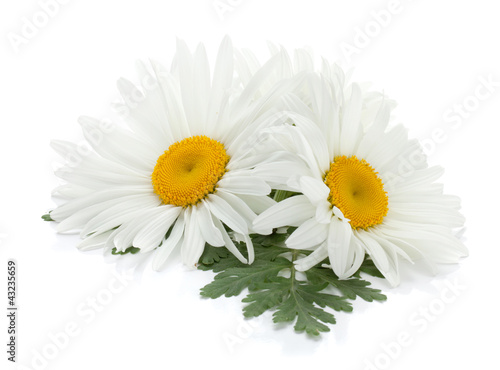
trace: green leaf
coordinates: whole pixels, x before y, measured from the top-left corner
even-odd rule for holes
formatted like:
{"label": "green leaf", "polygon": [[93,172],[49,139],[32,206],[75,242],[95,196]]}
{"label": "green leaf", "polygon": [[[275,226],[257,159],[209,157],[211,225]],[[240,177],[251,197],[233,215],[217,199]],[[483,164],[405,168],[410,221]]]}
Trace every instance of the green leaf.
{"label": "green leaf", "polygon": [[238,267],[230,267],[216,275],[213,282],[201,289],[201,296],[212,298],[217,298],[223,295],[227,297],[239,295],[245,288],[256,289],[256,283],[268,281],[271,277],[276,277],[281,270],[289,267],[290,261],[285,258],[277,258],[271,263],[258,259],[251,265],[242,264]]}
{"label": "green leaf", "polygon": [[340,280],[330,269],[320,268],[313,268],[305,272],[306,273],[308,280],[315,283],[327,283],[336,288],[345,296],[353,301],[358,296],[366,301],[371,302],[375,300],[378,301],[383,301],[387,299],[386,295],[381,294],[381,291],[377,289],[369,288],[370,283],[357,277],[353,277],[345,280]]}
{"label": "green leaf", "polygon": [[204,251],[201,257],[200,256],[201,269],[207,270],[212,269],[206,265],[212,265],[216,262],[218,262],[223,258],[229,258],[230,252],[225,248],[217,247],[213,247],[207,244],[206,245]]}
{"label": "green leaf", "polygon": [[[294,323],[294,330],[314,336],[330,331],[328,324],[336,324],[335,316],[327,310],[349,312],[354,309],[350,301],[360,297],[368,302],[387,299],[379,290],[369,288],[370,283],[359,278],[359,274],[347,280],[339,280],[330,268],[321,267],[321,263],[306,272],[306,280],[298,280],[293,261],[300,255],[308,255],[311,251],[295,250],[283,247],[287,234],[273,234],[269,236],[251,235],[255,252],[255,262],[251,265],[243,264],[232,254],[207,245],[197,268],[204,270],[211,270],[216,273],[213,281],[201,289],[202,297],[215,298],[236,296],[247,290],[242,302],[247,304],[243,309],[244,317],[257,317],[269,310],[273,311],[273,322],[278,323],[287,322]],[[237,247],[242,254],[246,255],[246,245],[238,242]],[[367,271],[373,272],[374,266],[365,261]],[[336,288],[340,295],[332,293],[331,287]]]}
{"label": "green leaf", "polygon": [[131,254],[135,254],[139,252],[140,250],[140,248],[137,248],[132,246],[123,251],[117,251],[116,247],[115,249],[114,247],[111,252],[114,255],[124,255],[129,253]]}
{"label": "green leaf", "polygon": [[317,307],[310,301],[304,298],[300,293],[300,291],[295,291],[291,293],[292,298],[284,302],[273,315],[273,321],[276,323],[293,321],[297,317],[294,329],[299,332],[305,331],[308,334],[316,336],[320,334],[320,332],[327,332],[331,330],[321,322],[335,324],[336,322],[334,315]]}
{"label": "green leaf", "polygon": [[[225,248],[218,247],[214,247],[207,244],[206,243],[204,251],[199,261],[198,265],[198,269],[205,271],[211,270],[214,272],[218,272],[223,271],[229,268],[239,266],[247,266],[241,263],[236,257]],[[243,249],[243,246],[238,249]]]}
{"label": "green leaf", "polygon": [[279,276],[276,280],[269,283],[263,283],[256,286],[259,290],[249,294],[241,301],[249,304],[243,308],[244,317],[255,317],[259,316],[269,309],[271,309],[282,303],[289,295],[290,289],[286,281],[281,284],[277,280],[279,279],[288,280]]}
{"label": "green leaf", "polygon": [[50,213],[53,211],[49,211],[49,213],[42,215],[41,218],[45,221],[55,221],[51,218]]}
{"label": "green leaf", "polygon": [[366,258],[364,262],[358,271],[357,274],[358,277],[360,272],[363,272],[371,276],[377,277],[380,278],[385,278],[383,275],[375,265],[373,261],[371,259],[367,258]]}

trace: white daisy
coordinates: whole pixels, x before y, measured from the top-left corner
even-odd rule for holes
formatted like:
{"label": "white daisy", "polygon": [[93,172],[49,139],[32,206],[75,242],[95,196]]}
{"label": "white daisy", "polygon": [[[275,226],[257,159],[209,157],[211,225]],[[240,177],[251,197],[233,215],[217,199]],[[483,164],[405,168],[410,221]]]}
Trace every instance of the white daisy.
{"label": "white daisy", "polygon": [[[204,47],[200,45],[192,55],[183,41],[179,41],[171,72],[152,62],[151,70],[142,65],[139,69],[144,86],[142,90],[123,78],[117,83],[125,104],[116,107],[127,114],[127,127],[101,131],[97,120],[85,116],[79,120],[85,137],[94,149],[75,166],[68,165],[55,173],[68,183],[56,189],[55,194],[62,196],[68,200],[51,212],[51,217],[58,223],[58,232],[79,231],[83,239],[78,248],[85,250],[103,248],[124,251],[132,246],[144,253],[157,249],[152,268],[160,269],[174,248],[180,247],[183,262],[190,266],[195,265],[204,249],[205,243],[215,246],[225,246],[243,262],[251,263],[255,259],[249,233],[253,232],[252,223],[257,214],[274,203],[267,195],[271,189],[263,180],[253,175],[252,139],[261,128],[266,126],[273,114],[273,103],[289,88],[277,86],[265,96],[258,96],[259,86],[279,63],[279,58],[274,58],[264,66],[265,70],[250,79],[247,87],[234,86],[233,50],[230,40],[225,38],[219,50],[212,78]],[[79,149],[75,144],[54,140],[53,147],[66,159],[72,158]],[[227,231],[247,244],[248,260],[238,251]]]}
{"label": "white daisy", "polygon": [[460,204],[459,198],[443,194],[442,186],[435,182],[442,174],[442,168],[429,167],[418,142],[407,138],[407,130],[401,125],[389,126],[392,103],[380,96],[364,92],[358,84],[345,82],[345,76],[337,66],[324,68],[320,75],[310,74],[304,83],[309,87],[307,98],[285,97],[294,125],[281,131],[282,147],[288,150],[280,160],[259,166],[256,173],[266,179],[273,188],[286,181],[287,189],[301,193],[279,203],[260,214],[254,221],[254,230],[268,235],[275,228],[289,225],[298,227],[286,241],[288,247],[296,249],[312,249],[312,254],[295,262],[298,270],[305,271],[328,257],[333,271],[342,279],[350,277],[361,265],[367,252],[377,267],[393,286],[399,283],[399,258],[413,261],[422,258],[430,262],[445,263],[457,262],[460,257],[467,255],[467,248],[453,235],[453,229],[463,226],[464,218],[458,211]]}

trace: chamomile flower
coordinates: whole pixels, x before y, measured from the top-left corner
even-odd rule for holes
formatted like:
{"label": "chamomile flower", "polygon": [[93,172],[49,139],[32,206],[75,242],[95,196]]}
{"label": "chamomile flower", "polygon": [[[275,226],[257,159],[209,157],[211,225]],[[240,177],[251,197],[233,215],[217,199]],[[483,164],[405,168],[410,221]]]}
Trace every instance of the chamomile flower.
{"label": "chamomile flower", "polygon": [[362,89],[358,84],[348,83],[342,71],[336,66],[323,69],[322,74],[309,74],[306,79],[307,97],[289,96],[287,100],[288,115],[294,124],[281,132],[283,155],[282,159],[260,165],[256,171],[274,188],[286,182],[286,189],[299,193],[278,203],[259,215],[254,222],[254,227],[259,233],[268,234],[275,228],[288,225],[298,227],[286,241],[288,247],[296,249],[311,249],[312,253],[296,262],[297,271],[305,271],[328,257],[331,267],[339,278],[346,279],[356,272],[368,254],[382,273],[393,286],[399,283],[399,260],[404,259],[412,262],[421,258],[431,263],[454,263],[467,254],[467,249],[454,235],[453,231],[463,226],[464,218],[459,212],[460,202],[458,198],[443,194],[442,185],[435,182],[443,172],[440,167],[428,167],[425,156],[417,140],[409,140],[406,129],[401,125],[389,125],[392,103],[379,94],[378,98]]}
{"label": "chamomile flower", "polygon": [[[102,248],[124,251],[133,246],[144,253],[156,250],[152,268],[160,269],[174,248],[181,248],[182,261],[189,266],[195,265],[203,251],[206,243],[215,246],[224,246],[243,262],[250,263],[254,260],[253,246],[249,235],[253,230],[252,223],[257,214],[274,203],[267,195],[271,188],[261,179],[253,175],[252,139],[261,128],[266,126],[273,114],[273,101],[281,97],[285,90],[277,86],[265,96],[256,96],[260,85],[280,62],[276,57],[264,66],[265,70],[251,78],[247,87],[235,84],[233,61],[233,50],[230,40],[225,38],[219,50],[212,78],[205,50],[200,45],[193,55],[182,40],[178,42],[176,55],[170,71],[153,62],[151,68],[140,64],[141,89],[123,78],[118,84],[124,103],[116,106],[126,119],[126,127],[117,126],[103,130],[99,121],[88,117],[79,119],[85,137],[93,150],[75,163],[69,163],[79,149],[77,145],[62,141],[53,141],[53,148],[69,161],[66,166],[55,173],[67,182],[54,192],[67,200],[51,212],[51,218],[58,222],[57,230],[61,232],[78,230],[83,241],[78,246],[83,250]],[[247,242],[248,260],[238,251],[230,235]]]}

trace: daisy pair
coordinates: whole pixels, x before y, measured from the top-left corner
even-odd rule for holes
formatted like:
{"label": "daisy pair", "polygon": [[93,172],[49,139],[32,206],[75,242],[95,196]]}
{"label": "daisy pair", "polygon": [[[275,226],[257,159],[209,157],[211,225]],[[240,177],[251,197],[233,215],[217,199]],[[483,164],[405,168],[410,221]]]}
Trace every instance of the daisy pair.
{"label": "daisy pair", "polygon": [[[180,248],[183,262],[190,267],[196,265],[206,245],[226,248],[242,262],[251,264],[255,258],[251,234],[269,234],[279,227],[296,227],[285,242],[289,248],[313,251],[295,262],[297,270],[305,271],[326,259],[337,276],[344,280],[355,274],[367,254],[391,284],[399,284],[399,259],[413,260],[422,259],[431,263],[456,262],[468,252],[452,232],[465,222],[459,211],[459,199],[443,194],[442,185],[435,183],[443,171],[439,168],[429,168],[418,143],[408,139],[406,128],[390,125],[392,102],[380,94],[370,92],[349,80],[338,67],[324,62],[319,72],[314,70],[311,56],[301,49],[291,58],[285,51],[277,49],[267,63],[261,67],[250,52],[234,50],[229,39],[224,38],[212,71],[204,48],[200,45],[193,54],[181,40],[170,71],[155,63],[139,68],[141,80],[155,81],[144,88],[122,79],[117,83],[125,104],[117,107],[127,112],[126,126],[104,133],[98,144],[91,139],[92,132],[98,129],[99,121],[86,116],[79,120],[85,136],[94,149],[75,166],[67,165],[55,173],[67,182],[54,191],[65,201],[50,213],[60,232],[78,231],[83,240],[78,247],[83,250],[100,248],[122,252],[134,247],[141,253],[154,253],[153,268],[160,269],[175,248]],[[66,159],[78,149],[75,144],[55,140],[52,147]],[[277,203],[269,195],[274,188],[289,195]],[[235,245],[235,240],[246,243],[246,258]],[[410,171],[400,172],[402,160],[411,164]],[[141,97],[131,101],[130,96]]]}

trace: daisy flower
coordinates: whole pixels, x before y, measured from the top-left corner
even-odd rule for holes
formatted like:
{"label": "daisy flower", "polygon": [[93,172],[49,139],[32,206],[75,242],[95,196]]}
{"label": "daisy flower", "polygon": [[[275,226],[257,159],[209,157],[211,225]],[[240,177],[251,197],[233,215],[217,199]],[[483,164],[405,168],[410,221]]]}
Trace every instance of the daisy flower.
{"label": "daisy flower", "polygon": [[[194,266],[203,252],[206,243],[215,246],[224,246],[244,263],[251,263],[255,257],[249,233],[253,232],[252,223],[257,214],[274,203],[267,195],[271,189],[262,179],[253,175],[252,138],[269,123],[274,113],[273,102],[281,97],[288,87],[278,85],[265,95],[257,94],[260,85],[279,63],[279,58],[273,58],[242,87],[235,82],[233,63],[234,53],[230,40],[226,37],[220,46],[212,77],[204,46],[200,45],[193,55],[183,41],[178,41],[177,50],[170,72],[156,63],[149,66],[140,65],[141,89],[123,78],[117,83],[124,102],[116,107],[126,116],[126,128],[116,125],[113,129],[101,130],[99,121],[88,117],[79,118],[83,133],[93,150],[75,165],[68,164],[55,174],[67,182],[54,192],[67,200],[51,212],[51,218],[59,223],[56,229],[60,232],[79,231],[83,240],[78,247],[83,250],[102,248],[108,250],[125,251],[132,246],[144,253],[156,250],[153,265],[154,270],[161,268],[174,248],[181,248],[181,258],[186,265]],[[72,158],[79,149],[77,145],[63,141],[54,141],[52,145],[65,159]],[[238,251],[231,237],[247,242],[248,260]]]}
{"label": "daisy flower", "polygon": [[411,261],[423,259],[431,263],[454,263],[467,254],[466,248],[454,235],[453,230],[463,226],[464,218],[459,212],[460,202],[458,198],[443,194],[442,185],[435,182],[443,172],[440,167],[428,167],[426,159],[417,140],[408,140],[407,130],[401,125],[388,125],[393,104],[381,95],[368,92],[356,83],[348,83],[342,71],[336,65],[329,67],[323,66],[322,74],[308,74],[305,84],[307,97],[287,96],[286,103],[293,124],[281,131],[283,159],[263,164],[256,169],[258,175],[265,179],[275,188],[286,182],[286,189],[299,193],[278,203],[259,215],[254,222],[254,229],[268,235],[272,229],[288,225],[298,227],[285,242],[289,248],[314,250],[311,254],[295,262],[298,271],[305,271],[328,257],[333,270],[339,278],[345,279],[357,272],[367,253],[381,272],[393,286],[399,284],[399,259]]}

